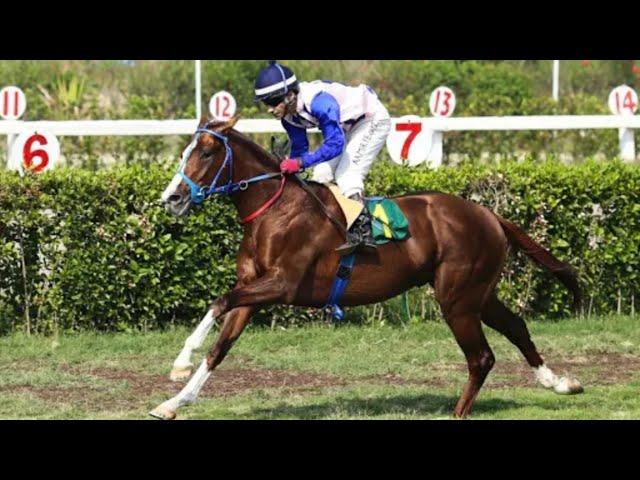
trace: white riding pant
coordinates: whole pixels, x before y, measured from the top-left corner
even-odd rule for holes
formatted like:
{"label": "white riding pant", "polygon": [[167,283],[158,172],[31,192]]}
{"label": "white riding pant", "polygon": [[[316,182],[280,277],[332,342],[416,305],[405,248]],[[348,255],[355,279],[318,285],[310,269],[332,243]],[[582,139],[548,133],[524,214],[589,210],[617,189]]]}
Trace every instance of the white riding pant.
{"label": "white riding pant", "polygon": [[391,122],[388,112],[383,107],[371,117],[363,119],[354,125],[345,135],[346,145],[342,155],[331,160],[315,165],[311,180],[323,183],[330,183],[335,181],[342,193],[348,197],[357,193],[364,194],[364,180],[378,154],[386,142],[391,126]]}

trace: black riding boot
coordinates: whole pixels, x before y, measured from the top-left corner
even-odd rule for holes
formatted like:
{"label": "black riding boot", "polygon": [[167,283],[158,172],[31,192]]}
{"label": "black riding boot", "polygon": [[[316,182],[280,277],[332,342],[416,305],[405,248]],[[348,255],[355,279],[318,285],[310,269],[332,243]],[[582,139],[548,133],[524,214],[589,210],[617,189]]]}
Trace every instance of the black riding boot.
{"label": "black riding boot", "polygon": [[[378,248],[373,238],[371,221],[373,220],[365,205],[362,212],[355,221],[350,229],[347,233],[347,242],[335,249],[341,255],[347,255],[359,248]],[[358,201],[364,205],[364,198],[358,193],[349,197],[350,199]]]}

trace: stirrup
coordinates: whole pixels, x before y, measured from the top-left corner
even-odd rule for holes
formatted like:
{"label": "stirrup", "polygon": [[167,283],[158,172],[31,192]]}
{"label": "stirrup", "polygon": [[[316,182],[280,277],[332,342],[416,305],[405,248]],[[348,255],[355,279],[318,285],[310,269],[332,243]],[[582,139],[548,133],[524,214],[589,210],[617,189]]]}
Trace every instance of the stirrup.
{"label": "stirrup", "polygon": [[[356,250],[367,249],[376,249],[377,246],[371,237],[371,223],[372,217],[367,209],[365,200],[360,193],[357,193],[348,197],[351,199],[357,201],[363,204],[363,209],[362,211],[355,221],[347,235],[346,242],[335,249],[340,255],[348,255],[352,253]],[[369,223],[369,235],[363,234],[363,228],[368,229],[364,226]]]}
{"label": "stirrup", "polygon": [[354,252],[355,250],[359,245],[360,244],[351,244],[348,241],[336,248],[335,251],[341,255],[341,256],[348,255]]}
{"label": "stirrup", "polygon": [[[363,240],[362,236],[359,230],[360,227],[358,225],[354,224],[351,229],[358,229],[354,231],[352,230],[347,232],[346,242],[341,245],[334,250],[341,255],[348,255],[352,253],[362,244]],[[356,224],[358,221],[356,219]]]}
{"label": "stirrup", "polygon": [[363,250],[367,249],[370,250],[374,250],[378,248],[377,244],[362,239],[356,242],[352,243],[348,241],[343,244],[334,250],[341,255],[347,255],[352,253],[356,250]]}
{"label": "stirrup", "polygon": [[362,244],[362,248],[369,249],[376,249],[378,248],[378,244],[371,240],[372,241],[363,240]]}

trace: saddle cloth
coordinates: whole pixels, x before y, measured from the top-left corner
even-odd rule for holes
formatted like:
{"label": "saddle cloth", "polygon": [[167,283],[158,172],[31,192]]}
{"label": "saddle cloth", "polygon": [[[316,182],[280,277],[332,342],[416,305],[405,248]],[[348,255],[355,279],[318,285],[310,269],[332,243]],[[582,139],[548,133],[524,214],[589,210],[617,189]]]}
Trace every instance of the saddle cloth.
{"label": "saddle cloth", "polygon": [[366,199],[368,212],[372,215],[372,234],[376,244],[384,244],[393,240],[405,240],[409,235],[409,224],[406,217],[395,201],[381,197],[372,197]]}

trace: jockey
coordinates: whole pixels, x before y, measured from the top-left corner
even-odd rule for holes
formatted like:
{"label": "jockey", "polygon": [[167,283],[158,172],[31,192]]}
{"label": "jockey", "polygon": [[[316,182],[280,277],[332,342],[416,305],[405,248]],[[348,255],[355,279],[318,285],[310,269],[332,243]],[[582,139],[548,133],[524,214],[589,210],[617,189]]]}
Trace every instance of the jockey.
{"label": "jockey", "polygon": [[[270,113],[281,121],[291,140],[291,157],[282,161],[280,167],[282,172],[289,174],[314,166],[312,180],[322,183],[335,181],[344,195],[363,204],[364,180],[377,155],[385,144],[391,125],[389,113],[371,88],[362,84],[356,87],[347,86],[340,83],[321,80],[300,83],[289,68],[272,61],[261,71],[255,82],[255,100],[266,104]],[[350,253],[360,246],[376,248],[371,233],[371,218],[365,206],[348,233],[347,242],[336,249],[342,255]],[[309,152],[307,129],[318,127],[322,133],[324,140],[321,146],[313,152]]]}

